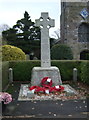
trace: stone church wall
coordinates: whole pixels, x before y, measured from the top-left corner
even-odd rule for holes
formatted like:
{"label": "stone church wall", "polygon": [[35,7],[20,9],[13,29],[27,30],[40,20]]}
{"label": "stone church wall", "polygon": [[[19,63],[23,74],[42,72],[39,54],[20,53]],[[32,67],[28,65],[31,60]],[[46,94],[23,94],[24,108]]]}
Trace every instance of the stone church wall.
{"label": "stone church wall", "polygon": [[82,3],[78,2],[74,2],[76,3],[70,2],[66,2],[61,4],[62,5],[61,8],[62,6],[61,11],[62,11],[61,16],[61,39],[62,43],[67,44],[71,47],[73,54],[73,56],[75,60],[79,60],[80,58],[80,52],[82,52],[84,50],[89,50],[89,42],[87,43],[78,42],[78,30],[81,23],[87,23],[89,22],[88,20],[88,16],[85,20],[80,14],[80,13],[85,7],[87,10],[87,3],[81,2]]}

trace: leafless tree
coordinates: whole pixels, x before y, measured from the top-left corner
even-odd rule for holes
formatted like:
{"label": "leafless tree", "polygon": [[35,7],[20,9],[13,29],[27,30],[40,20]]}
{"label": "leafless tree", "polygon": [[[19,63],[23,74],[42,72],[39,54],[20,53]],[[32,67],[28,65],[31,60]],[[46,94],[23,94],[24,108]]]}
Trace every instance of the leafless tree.
{"label": "leafless tree", "polygon": [[60,42],[60,29],[57,29],[57,31],[56,29],[52,35],[53,38],[55,38],[55,43]]}
{"label": "leafless tree", "polygon": [[0,27],[0,33],[1,35],[2,31],[5,31],[9,29],[10,27],[6,24],[1,24]]}

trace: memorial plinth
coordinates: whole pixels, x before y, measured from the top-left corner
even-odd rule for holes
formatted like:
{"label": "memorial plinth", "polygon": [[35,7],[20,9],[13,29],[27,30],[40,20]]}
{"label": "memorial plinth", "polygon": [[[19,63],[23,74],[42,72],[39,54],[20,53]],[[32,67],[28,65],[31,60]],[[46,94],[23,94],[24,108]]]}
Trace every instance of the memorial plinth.
{"label": "memorial plinth", "polygon": [[34,67],[32,70],[32,76],[31,85],[40,85],[40,83],[42,79],[42,78],[46,77],[50,77],[52,80],[54,85],[62,84],[61,79],[60,72],[58,68],[54,66],[52,67],[46,68],[38,67]]}

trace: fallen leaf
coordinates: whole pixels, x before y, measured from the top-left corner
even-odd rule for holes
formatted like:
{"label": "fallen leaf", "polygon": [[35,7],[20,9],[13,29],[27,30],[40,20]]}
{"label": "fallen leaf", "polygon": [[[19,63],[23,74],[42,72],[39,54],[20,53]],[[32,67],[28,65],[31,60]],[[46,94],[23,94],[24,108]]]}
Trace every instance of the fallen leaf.
{"label": "fallen leaf", "polygon": [[33,111],[35,108],[32,108]]}
{"label": "fallen leaf", "polygon": [[57,102],[56,104],[58,104]]}
{"label": "fallen leaf", "polygon": [[86,103],[84,100],[83,103]]}
{"label": "fallen leaf", "polygon": [[51,112],[48,113],[51,114]]}
{"label": "fallen leaf", "polygon": [[16,105],[19,106],[19,104]]}
{"label": "fallen leaf", "polygon": [[73,115],[68,115],[70,117]]}
{"label": "fallen leaf", "polygon": [[53,115],[56,116],[56,114]]}
{"label": "fallen leaf", "polygon": [[33,103],[38,103],[36,101]]}
{"label": "fallen leaf", "polygon": [[83,108],[81,106],[78,108]]}
{"label": "fallen leaf", "polygon": [[61,105],[62,106],[63,106],[62,102]]}

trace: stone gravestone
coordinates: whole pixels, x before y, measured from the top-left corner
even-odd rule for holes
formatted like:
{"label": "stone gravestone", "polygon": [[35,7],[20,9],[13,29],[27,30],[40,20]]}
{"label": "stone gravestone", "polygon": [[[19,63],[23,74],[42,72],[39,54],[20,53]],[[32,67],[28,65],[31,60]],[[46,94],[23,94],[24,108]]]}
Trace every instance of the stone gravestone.
{"label": "stone gravestone", "polygon": [[55,23],[54,19],[52,19],[49,17],[47,12],[43,12],[42,14],[41,12],[41,16],[40,18],[36,20],[36,26],[40,26],[41,28],[41,67],[34,67],[32,70],[31,85],[39,85],[42,79],[42,78],[46,77],[50,77],[52,80],[54,85],[62,84],[60,73],[59,69],[55,66],[51,66],[50,53],[50,48],[49,33],[49,28],[54,27],[54,21]]}

